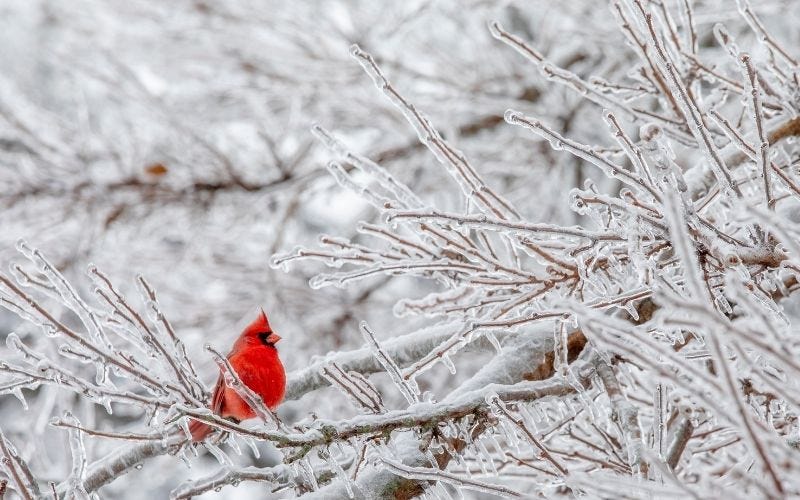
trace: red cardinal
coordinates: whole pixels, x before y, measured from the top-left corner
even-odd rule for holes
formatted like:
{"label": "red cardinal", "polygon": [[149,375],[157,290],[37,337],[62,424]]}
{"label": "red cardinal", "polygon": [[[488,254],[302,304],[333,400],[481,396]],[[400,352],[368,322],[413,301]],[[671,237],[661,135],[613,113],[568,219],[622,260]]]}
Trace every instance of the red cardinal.
{"label": "red cardinal", "polygon": [[[272,331],[263,309],[258,318],[247,326],[235,343],[227,359],[244,384],[261,397],[267,407],[274,410],[284,397],[286,380],[284,368],[281,362],[275,344],[282,338]],[[215,414],[236,422],[255,417],[255,413],[245,401],[232,389],[226,386],[221,374],[215,387],[210,408]],[[212,427],[194,419],[189,426],[193,442],[201,441],[213,431]]]}

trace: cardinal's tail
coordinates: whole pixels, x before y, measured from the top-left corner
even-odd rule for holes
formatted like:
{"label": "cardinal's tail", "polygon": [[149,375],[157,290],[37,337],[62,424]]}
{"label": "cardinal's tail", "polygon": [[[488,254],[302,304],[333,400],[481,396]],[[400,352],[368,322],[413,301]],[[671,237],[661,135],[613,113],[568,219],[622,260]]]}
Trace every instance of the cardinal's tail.
{"label": "cardinal's tail", "polygon": [[192,442],[199,442],[203,440],[213,431],[212,427],[200,421],[196,420],[191,420],[189,424],[189,430],[192,436]]}

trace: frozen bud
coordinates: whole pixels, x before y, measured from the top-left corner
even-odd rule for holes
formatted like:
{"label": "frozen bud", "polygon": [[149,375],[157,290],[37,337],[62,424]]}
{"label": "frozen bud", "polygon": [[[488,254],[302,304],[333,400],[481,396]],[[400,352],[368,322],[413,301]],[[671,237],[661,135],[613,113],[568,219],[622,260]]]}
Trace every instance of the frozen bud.
{"label": "frozen bud", "polygon": [[634,193],[629,189],[625,188],[621,189],[619,194],[621,198],[625,200],[626,202],[631,203],[635,202],[636,200]]}
{"label": "frozen bud", "polygon": [[572,210],[580,214],[585,214],[588,208],[586,203],[583,197],[583,191],[576,189],[570,190],[570,206]]}
{"label": "frozen bud", "polygon": [[520,118],[521,117],[520,113],[519,113],[512,109],[507,109],[504,113],[504,119],[507,123],[512,124],[516,124]]}
{"label": "frozen bud", "polygon": [[489,22],[489,30],[491,34],[494,38],[498,38],[498,39],[502,37],[502,30],[503,30],[502,26],[498,21],[494,20],[494,21]]}
{"label": "frozen bud", "polygon": [[356,57],[360,57],[364,54],[360,47],[356,44],[352,44],[349,49],[351,56]]}
{"label": "frozen bud", "polygon": [[591,363],[581,362],[580,365],[576,366],[579,377],[583,379],[587,379],[592,376],[593,372],[594,372],[594,368]]}
{"label": "frozen bud", "polygon": [[656,124],[652,123],[644,124],[640,129],[639,133],[641,140],[647,142],[651,142],[657,140],[661,136],[662,132],[661,127]]}
{"label": "frozen bud", "polygon": [[730,266],[736,266],[740,264],[741,260],[739,256],[735,254],[729,254],[725,256],[725,262]]}
{"label": "frozen bud", "polygon": [[24,253],[29,250],[29,246],[24,238],[19,238],[16,242],[15,246],[18,252]]}

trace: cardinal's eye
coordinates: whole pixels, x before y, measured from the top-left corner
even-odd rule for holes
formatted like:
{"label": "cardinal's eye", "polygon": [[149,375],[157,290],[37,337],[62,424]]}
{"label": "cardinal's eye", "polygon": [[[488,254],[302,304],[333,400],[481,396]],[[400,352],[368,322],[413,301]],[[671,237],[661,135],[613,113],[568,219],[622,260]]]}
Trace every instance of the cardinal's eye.
{"label": "cardinal's eye", "polygon": [[258,337],[261,343],[265,345],[273,345],[268,341],[268,337],[273,333],[271,332],[262,332],[258,334]]}

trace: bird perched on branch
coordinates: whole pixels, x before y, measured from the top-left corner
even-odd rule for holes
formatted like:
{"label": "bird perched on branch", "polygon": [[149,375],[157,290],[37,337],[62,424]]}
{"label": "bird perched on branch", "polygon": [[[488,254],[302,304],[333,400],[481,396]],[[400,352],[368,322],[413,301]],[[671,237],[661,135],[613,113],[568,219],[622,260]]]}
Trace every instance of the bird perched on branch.
{"label": "bird perched on branch", "polygon": [[[266,315],[262,309],[259,317],[246,327],[234,344],[227,358],[231,366],[244,384],[261,397],[264,403],[270,410],[274,410],[284,398],[286,381],[284,368],[280,360],[276,346],[281,337],[272,331]],[[239,395],[236,391],[225,384],[224,378],[221,373],[214,390],[210,408],[214,413],[237,423],[256,416],[255,412]],[[188,425],[194,442],[202,441],[213,431],[212,427],[200,421],[194,420]]]}

